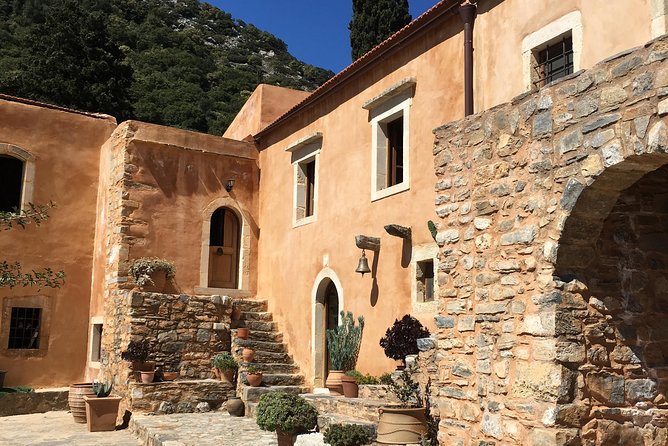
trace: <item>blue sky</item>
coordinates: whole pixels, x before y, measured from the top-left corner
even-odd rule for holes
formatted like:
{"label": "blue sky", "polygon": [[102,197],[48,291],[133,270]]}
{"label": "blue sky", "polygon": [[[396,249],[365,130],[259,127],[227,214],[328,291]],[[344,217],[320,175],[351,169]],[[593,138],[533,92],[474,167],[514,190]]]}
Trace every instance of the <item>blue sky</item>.
{"label": "blue sky", "polygon": [[[348,24],[352,15],[352,0],[204,0],[229,13],[236,19],[240,19],[274,35],[287,43],[289,52],[302,61],[331,70],[337,73],[351,63]],[[414,19],[439,1],[438,0],[409,0],[411,14]]]}

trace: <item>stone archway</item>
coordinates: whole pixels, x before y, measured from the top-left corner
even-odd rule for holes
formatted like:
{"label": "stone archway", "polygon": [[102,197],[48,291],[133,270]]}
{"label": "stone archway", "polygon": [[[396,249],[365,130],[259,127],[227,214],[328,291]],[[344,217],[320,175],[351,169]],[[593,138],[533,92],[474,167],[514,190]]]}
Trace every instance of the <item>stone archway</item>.
{"label": "stone archway", "polygon": [[343,303],[343,290],[337,275],[329,268],[324,268],[315,279],[312,294],[313,309],[312,314],[312,344],[313,348],[312,358],[314,387],[324,387],[328,369],[328,359],[325,334],[327,329],[334,323],[338,324],[339,318],[338,313],[344,308]]}
{"label": "stone archway", "polygon": [[667,441],[665,428],[668,420],[668,405],[666,401],[668,372],[668,154],[652,154],[630,157],[605,171],[593,184],[582,191],[565,223],[559,243],[555,273],[557,285],[562,289],[555,319],[558,361],[573,373],[577,383],[572,393],[572,400],[558,407],[557,421],[565,427],[581,427],[581,435],[587,444],[662,445]]}

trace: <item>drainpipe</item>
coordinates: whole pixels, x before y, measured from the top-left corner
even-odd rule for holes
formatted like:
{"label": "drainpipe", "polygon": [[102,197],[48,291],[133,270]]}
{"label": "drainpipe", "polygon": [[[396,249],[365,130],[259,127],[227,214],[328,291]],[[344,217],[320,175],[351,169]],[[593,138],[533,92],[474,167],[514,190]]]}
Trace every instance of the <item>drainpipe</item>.
{"label": "drainpipe", "polygon": [[464,59],[465,63],[464,70],[465,104],[465,117],[474,113],[473,88],[473,31],[477,7],[475,3],[471,3],[470,0],[466,0],[466,2],[460,5],[459,11],[460,17],[464,25]]}

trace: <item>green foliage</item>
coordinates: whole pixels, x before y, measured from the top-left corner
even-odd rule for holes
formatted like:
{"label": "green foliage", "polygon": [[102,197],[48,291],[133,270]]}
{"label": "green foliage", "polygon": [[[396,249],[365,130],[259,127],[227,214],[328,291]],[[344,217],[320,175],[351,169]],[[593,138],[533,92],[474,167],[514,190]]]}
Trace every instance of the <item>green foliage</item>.
{"label": "green foliage", "polygon": [[259,368],[257,366],[253,365],[249,365],[246,369],[247,374],[260,374],[261,372]]}
{"label": "green foliage", "polygon": [[352,312],[348,312],[340,311],[342,323],[334,329],[329,329],[326,331],[327,345],[332,365],[335,370],[340,370],[345,371],[354,369],[358,358],[364,326],[364,320],[363,316],[358,316],[358,324],[356,327]]}
{"label": "green foliage", "polygon": [[121,359],[134,362],[146,362],[148,359],[150,348],[149,342],[146,338],[139,341],[133,340],[130,341],[126,350],[121,353]]}
{"label": "green foliage", "polygon": [[332,424],[326,430],[324,434],[324,442],[333,446],[359,446],[367,444],[371,441],[369,434],[363,426],[354,424]]}
{"label": "green foliage", "polygon": [[104,397],[108,397],[111,392],[113,385],[112,383],[93,382],[93,391],[96,395],[96,396],[101,398]]}
{"label": "green foliage", "polygon": [[379,378],[379,383],[383,385],[390,385],[393,381],[391,373],[383,373]]}
{"label": "green foliage", "polygon": [[[63,270],[55,271],[48,267],[40,269],[33,269],[29,272],[24,272],[20,262],[9,262],[3,259],[0,263],[0,288],[6,287],[11,288],[18,286],[26,287],[33,286],[52,288],[59,288],[64,284],[65,274]],[[17,226],[23,229],[31,222],[38,226],[49,218],[48,211],[56,206],[52,201],[45,205],[36,205],[30,202],[27,209],[21,210],[16,209],[12,212],[0,211],[0,230],[8,230]]]}
{"label": "green foliage", "polygon": [[1,397],[8,394],[17,393],[29,393],[34,392],[34,389],[24,386],[15,386],[13,387],[8,387],[0,388],[0,397]]}
{"label": "green foliage", "polygon": [[175,275],[175,268],[173,263],[167,260],[155,257],[150,258],[142,257],[131,262],[129,266],[128,272],[138,286],[154,285],[154,283],[150,276],[157,271],[165,271],[167,278],[173,278]]}
{"label": "green foliage", "polygon": [[425,402],[422,396],[419,384],[412,379],[412,374],[416,372],[416,367],[406,367],[397,378],[392,379],[389,385],[389,389],[396,395],[402,406],[407,407],[423,407]]}
{"label": "green foliage", "polygon": [[433,239],[436,241],[437,231],[438,233],[437,228],[435,224],[432,220],[429,220],[427,223],[428,228]]}
{"label": "green foliage", "polygon": [[422,338],[429,337],[430,333],[417,319],[407,314],[400,320],[395,320],[393,326],[388,329],[379,343],[384,350],[386,356],[392,359],[404,361],[406,356],[418,353],[417,343],[417,339]]}
{"label": "green foliage", "polygon": [[245,23],[206,3],[195,0],[173,2],[162,0],[0,0],[0,92],[6,93],[92,112],[104,112],[122,119],[135,119],[221,135],[259,82],[305,90],[314,90],[334,73],[298,61],[288,53],[286,44],[274,36]]}
{"label": "green foliage", "polygon": [[352,0],[353,15],[348,27],[350,31],[350,38],[353,60],[357,59],[409,23],[411,19],[409,12],[408,0]]}
{"label": "green foliage", "polygon": [[346,376],[355,377],[358,385],[376,385],[380,383],[378,378],[369,374],[365,375],[358,371],[354,370],[350,370],[344,373]]}
{"label": "green foliage", "polygon": [[212,366],[220,370],[238,370],[238,363],[230,354],[226,353],[222,353],[215,356],[212,361]]}
{"label": "green foliage", "polygon": [[280,431],[295,434],[300,434],[305,433],[315,428],[317,423],[317,411],[304,399],[296,395],[289,394],[282,392],[269,392],[262,396],[257,407],[256,417],[258,426],[264,430],[271,431]]}

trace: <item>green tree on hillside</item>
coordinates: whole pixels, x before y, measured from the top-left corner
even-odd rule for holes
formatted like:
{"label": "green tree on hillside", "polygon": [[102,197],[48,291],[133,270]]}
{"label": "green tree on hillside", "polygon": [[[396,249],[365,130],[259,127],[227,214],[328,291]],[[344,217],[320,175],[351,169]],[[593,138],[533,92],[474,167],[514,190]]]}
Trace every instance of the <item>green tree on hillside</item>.
{"label": "green tree on hillside", "polygon": [[353,14],[349,27],[353,62],[407,24],[412,20],[409,11],[408,0],[352,0]]}

